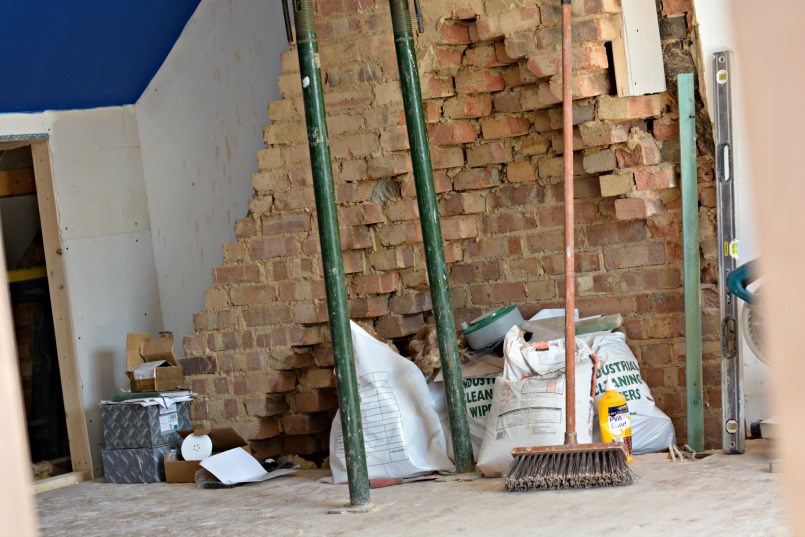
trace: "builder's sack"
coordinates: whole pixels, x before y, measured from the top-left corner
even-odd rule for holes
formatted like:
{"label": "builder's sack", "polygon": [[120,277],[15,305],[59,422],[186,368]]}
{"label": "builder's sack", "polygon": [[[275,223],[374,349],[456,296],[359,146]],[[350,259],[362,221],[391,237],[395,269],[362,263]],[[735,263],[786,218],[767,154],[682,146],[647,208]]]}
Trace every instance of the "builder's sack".
{"label": "builder's sack", "polygon": [[[351,321],[351,329],[369,479],[400,478],[426,474],[436,471],[452,471],[454,468],[447,455],[445,436],[422,373],[415,365],[369,334],[355,323]],[[335,483],[347,483],[347,476],[344,445],[339,411],[333,420],[330,436],[330,465]]]}
{"label": "builder's sack", "polygon": [[675,443],[675,435],[673,425],[669,417],[656,406],[649,387],[641,376],[638,361],[626,343],[625,334],[618,332],[597,335],[592,342],[592,349],[601,361],[596,380],[596,399],[599,399],[605,390],[605,379],[608,374],[613,387],[626,397],[631,417],[632,449],[634,454],[638,454],[666,450],[669,444]]}
{"label": "builder's sack", "polygon": [[[547,342],[525,342],[523,331],[515,325],[507,333],[504,340],[504,354],[505,362],[503,375],[495,381],[492,403],[478,461],[478,467],[485,476],[498,476],[507,470],[512,460],[511,450],[516,447],[525,447],[563,444],[565,428],[565,343],[563,338]],[[593,362],[591,349],[583,342],[577,339],[575,358],[575,403],[577,442],[586,444],[592,440],[593,415],[592,380]]]}

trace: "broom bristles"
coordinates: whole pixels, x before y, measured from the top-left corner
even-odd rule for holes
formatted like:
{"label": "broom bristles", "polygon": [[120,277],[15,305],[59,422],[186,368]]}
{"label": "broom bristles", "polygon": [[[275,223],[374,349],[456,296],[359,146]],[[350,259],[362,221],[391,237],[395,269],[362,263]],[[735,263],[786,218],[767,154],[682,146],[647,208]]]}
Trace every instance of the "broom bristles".
{"label": "broom bristles", "polygon": [[506,490],[516,492],[573,488],[589,488],[630,485],[633,481],[633,474],[626,460],[626,452],[619,444],[577,444],[569,446],[549,446],[542,448],[515,448],[512,453],[514,459],[504,480]]}

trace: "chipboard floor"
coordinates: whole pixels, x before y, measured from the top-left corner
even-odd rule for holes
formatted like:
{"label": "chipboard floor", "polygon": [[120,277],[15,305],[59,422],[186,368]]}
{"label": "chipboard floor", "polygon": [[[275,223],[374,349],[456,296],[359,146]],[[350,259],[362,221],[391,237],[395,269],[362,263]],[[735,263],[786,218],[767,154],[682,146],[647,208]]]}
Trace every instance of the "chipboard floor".
{"label": "chipboard floor", "polygon": [[637,457],[632,466],[639,477],[631,487],[515,493],[503,492],[502,479],[450,480],[443,482],[418,482],[372,490],[372,508],[368,513],[327,514],[328,510],[348,505],[348,486],[317,483],[325,471],[304,471],[267,482],[228,489],[202,490],[191,484],[114,485],[94,480],[37,495],[40,535],[95,537],[132,536],[273,536],[504,536],[508,537],[541,535],[562,537],[602,535],[635,536],[691,535],[722,536],[788,536],[778,474],[768,471],[773,451],[766,440],[749,441],[745,455],[725,455],[719,452],[694,462],[670,462],[665,453]]}

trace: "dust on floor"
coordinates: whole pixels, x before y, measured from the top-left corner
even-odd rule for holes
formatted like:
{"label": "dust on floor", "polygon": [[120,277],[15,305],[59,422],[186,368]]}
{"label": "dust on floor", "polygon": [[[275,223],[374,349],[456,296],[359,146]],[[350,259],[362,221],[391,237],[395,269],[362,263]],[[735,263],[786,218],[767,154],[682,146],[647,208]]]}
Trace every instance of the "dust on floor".
{"label": "dust on floor", "polygon": [[331,485],[316,482],[326,471],[307,471],[268,482],[229,489],[202,490],[191,484],[120,485],[88,482],[37,495],[40,529],[43,536],[111,537],[116,536],[291,536],[508,536],[559,535],[563,537],[598,535],[638,536],[695,535],[742,537],[788,535],[777,473],[769,473],[771,450],[766,440],[749,441],[746,455],[716,454],[694,462],[670,462],[664,453],[637,457],[632,466],[639,477],[631,487],[515,493],[504,493],[502,479],[479,479],[471,481],[419,482],[372,490],[373,510],[363,514],[327,514],[327,510],[348,505],[347,485]]}

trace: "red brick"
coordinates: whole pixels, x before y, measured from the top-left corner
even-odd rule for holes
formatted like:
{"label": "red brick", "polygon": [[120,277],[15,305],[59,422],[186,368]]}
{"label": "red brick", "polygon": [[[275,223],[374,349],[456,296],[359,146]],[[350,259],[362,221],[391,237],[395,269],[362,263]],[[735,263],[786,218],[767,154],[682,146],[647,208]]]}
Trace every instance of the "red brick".
{"label": "red brick", "polygon": [[628,132],[626,126],[616,123],[612,123],[597,121],[585,122],[579,126],[580,134],[583,142],[585,146],[589,147],[609,145],[626,141],[628,137]]}
{"label": "red brick", "polygon": [[277,293],[275,286],[268,284],[262,284],[258,285],[250,285],[233,287],[229,293],[232,304],[238,306],[242,305],[261,304],[265,304],[272,303],[276,298]]}
{"label": "red brick", "polygon": [[395,246],[403,244],[415,244],[422,241],[421,229],[417,223],[409,222],[395,223],[397,224],[378,225],[376,229],[376,233],[380,243],[384,246]]}
{"label": "red brick", "polygon": [[505,82],[503,76],[495,72],[484,70],[468,71],[459,73],[455,78],[455,88],[457,93],[462,94],[471,94],[497,92],[505,89]]}
{"label": "red brick", "polygon": [[599,176],[599,183],[601,195],[605,197],[610,196],[616,196],[629,193],[634,190],[634,174],[630,171],[627,173],[619,173]]}
{"label": "red brick", "polygon": [[464,152],[462,147],[444,146],[431,146],[431,152],[432,166],[434,170],[450,168],[463,167],[464,163]]}
{"label": "red brick", "polygon": [[465,217],[461,218],[442,219],[441,224],[442,236],[445,241],[457,240],[476,237],[478,235],[477,220],[473,217]]}
{"label": "red brick", "polygon": [[[593,69],[606,69],[609,67],[605,48],[600,45],[584,45],[584,46],[573,49],[573,59],[574,71],[588,70]],[[556,50],[536,54],[529,57],[527,64],[528,70],[539,78],[552,76],[561,72],[561,51]]]}
{"label": "red brick", "polygon": [[[579,273],[590,272],[596,272],[602,269],[598,253],[576,252],[574,259],[575,271]],[[564,274],[565,268],[565,259],[563,255],[546,255],[542,257],[543,264],[543,268],[546,274],[555,276]]]}
{"label": "red brick", "polygon": [[[311,388],[332,388],[336,387],[336,380],[332,368],[311,368],[302,373],[300,378],[299,385]],[[329,356],[332,360],[332,355],[330,352]],[[318,361],[316,365],[320,365]]]}
{"label": "red brick", "polygon": [[482,44],[468,49],[464,52],[464,64],[474,67],[498,67],[504,65],[503,63],[498,60],[495,44]]}
{"label": "red brick", "polygon": [[605,246],[644,241],[648,236],[648,232],[645,224],[641,222],[631,221],[625,222],[616,222],[596,224],[588,226],[585,231],[588,246]]}
{"label": "red brick", "polygon": [[600,13],[617,13],[621,11],[620,0],[583,0],[585,1],[573,4],[573,14],[579,16]]}
{"label": "red brick", "polygon": [[[610,83],[609,72],[606,70],[592,70],[579,72],[574,75],[572,94],[574,100],[579,99],[602,95],[607,95],[610,91]],[[553,76],[548,83],[544,83],[540,85],[540,99],[542,104],[547,105],[553,104],[561,101],[562,97],[562,82],[560,76]]]}
{"label": "red brick", "polygon": [[521,282],[516,282],[512,283],[502,283],[474,285],[469,288],[473,304],[480,305],[507,303],[520,303],[525,302],[527,293],[525,284]]}
{"label": "red brick", "polygon": [[445,117],[452,119],[473,118],[485,117],[491,113],[492,109],[492,96],[484,94],[479,94],[475,95],[460,96],[444,100],[443,109]]}
{"label": "red brick", "polygon": [[309,208],[315,204],[314,194],[312,190],[305,189],[299,190],[298,189],[284,192],[274,192],[274,208],[281,210],[291,210]]}
{"label": "red brick", "polygon": [[263,373],[256,373],[250,372],[245,375],[245,386],[246,394],[272,393],[279,393],[293,391],[296,386],[296,375],[292,373],[277,373],[273,374]]}
{"label": "red brick", "polygon": [[242,314],[246,327],[264,326],[289,322],[291,321],[290,309],[287,304],[272,304],[261,308],[257,308],[243,309]]}
{"label": "red brick", "polygon": [[235,225],[235,234],[237,238],[249,238],[253,237],[257,235],[258,228],[256,220],[252,218],[245,218],[236,220]]}
{"label": "red brick", "polygon": [[292,404],[295,411],[307,413],[317,412],[334,409],[338,408],[339,404],[337,395],[335,390],[329,389],[322,389],[309,392],[297,393],[292,396]]}
{"label": "red brick", "polygon": [[281,238],[276,238],[256,240],[251,242],[250,254],[252,258],[257,260],[278,257],[289,257],[298,255],[301,251],[299,241],[290,237],[283,237]]}
{"label": "red brick", "polygon": [[483,213],[486,209],[486,200],[482,195],[474,193],[462,192],[452,192],[440,199],[440,214],[443,216],[451,216]]}
{"label": "red brick", "polygon": [[375,328],[379,336],[390,339],[414,334],[425,325],[424,319],[422,314],[416,314],[414,315],[406,315],[402,316],[394,315],[389,315],[375,322]]}
{"label": "red brick", "polygon": [[668,163],[664,163],[656,166],[634,169],[634,175],[635,183],[638,190],[654,190],[676,187],[676,178],[673,164]]}
{"label": "red brick", "polygon": [[532,123],[525,117],[511,116],[497,116],[482,119],[481,122],[482,131],[484,138],[488,140],[493,139],[517,137],[527,134]]}
{"label": "red brick", "polygon": [[326,303],[301,303],[293,305],[293,322],[301,324],[315,324],[327,322],[328,318],[328,312]]}
{"label": "red brick", "polygon": [[679,15],[694,11],[693,10],[691,0],[662,0],[663,12],[668,16]]}
{"label": "red brick", "polygon": [[500,185],[500,173],[498,167],[485,167],[483,168],[473,168],[460,171],[453,179],[454,189],[460,191],[465,190],[489,188]]}
{"label": "red brick", "polygon": [[528,183],[526,184],[504,185],[496,189],[490,196],[490,206],[493,208],[501,208],[505,209],[523,206],[534,206],[543,202],[545,198],[544,189],[542,186],[535,183]]}
{"label": "red brick", "polygon": [[244,404],[247,415],[257,417],[270,417],[285,413],[289,407],[283,396],[263,396],[265,397],[251,398],[244,399]]}
{"label": "red brick", "polygon": [[636,141],[633,145],[628,143],[626,148],[618,148],[615,151],[619,168],[628,168],[636,166],[653,165],[660,163],[661,159],[660,151],[655,141],[650,137],[646,137]]}
{"label": "red brick", "polygon": [[262,222],[262,231],[263,235],[275,235],[299,232],[306,232],[311,229],[310,214],[291,214],[289,215],[281,215],[277,216],[263,217]]}
{"label": "red brick", "polygon": [[525,182],[534,181],[536,178],[534,167],[530,161],[521,161],[519,162],[515,162],[509,163],[506,167],[506,177],[509,182]]}
{"label": "red brick", "polygon": [[613,247],[607,248],[604,252],[605,265],[609,269],[615,269],[664,264],[666,260],[665,249],[661,243],[646,243],[646,244],[623,246],[625,247]]}
{"label": "red brick", "polygon": [[439,36],[439,42],[441,43],[455,45],[462,45],[471,43],[468,26],[468,24],[456,22],[448,21],[441,25]]}
{"label": "red brick", "polygon": [[455,95],[455,91],[452,77],[448,77],[442,78],[434,76],[423,76],[421,80],[421,87],[422,97],[424,100],[448,97]]}
{"label": "red brick", "polygon": [[466,151],[468,165],[473,168],[498,163],[505,163],[511,161],[511,147],[498,142],[492,142],[470,147]]}
{"label": "red brick", "polygon": [[325,288],[323,280],[316,280],[314,281],[308,280],[306,281],[301,281],[281,282],[279,285],[279,299],[285,302],[291,302],[307,300],[325,299]]}
{"label": "red brick", "polygon": [[412,166],[410,157],[408,153],[394,153],[384,156],[371,159],[368,166],[368,177],[374,179],[404,174],[412,171]]}
{"label": "red brick", "polygon": [[537,225],[536,217],[532,215],[517,213],[502,213],[500,214],[488,215],[484,220],[484,231],[491,234],[504,233],[534,229]]}
{"label": "red brick", "polygon": [[237,266],[220,267],[213,269],[213,283],[217,285],[236,283],[247,283],[259,281],[259,268],[255,265],[235,265]]}
{"label": "red brick", "polygon": [[636,297],[637,305],[637,313],[641,314],[664,313],[672,313],[684,311],[684,296],[682,292],[666,292],[660,293],[643,294]]}
{"label": "red brick", "polygon": [[622,274],[622,279],[624,290],[631,292],[640,292],[657,290],[678,288],[682,283],[682,277],[680,269],[653,269],[630,272],[626,272]]}
{"label": "red brick", "polygon": [[487,16],[479,16],[477,19],[477,26],[480,39],[485,40],[524,30],[538,27],[541,21],[540,14],[540,8],[536,6],[524,6],[516,8],[509,9],[498,14]]}
{"label": "red brick", "polygon": [[598,118],[604,120],[625,120],[638,119],[652,117],[657,117],[661,115],[666,105],[666,98],[664,94],[653,94],[651,95],[629,97],[613,97],[605,95],[600,97],[598,103]]}
{"label": "red brick", "polygon": [[317,413],[313,414],[297,414],[285,416],[281,420],[284,433],[290,435],[300,435],[311,434],[328,430],[330,426],[330,420],[325,413]]}
{"label": "red brick", "polygon": [[457,72],[461,66],[464,48],[452,47],[450,48],[438,48],[435,50],[434,69],[437,72],[446,71],[452,73]]}
{"label": "red brick", "polygon": [[470,243],[468,250],[469,255],[473,258],[496,258],[521,255],[522,249],[519,237],[513,237],[503,240],[499,238],[493,239],[485,239]]}
{"label": "red brick", "polygon": [[678,139],[679,135],[679,123],[667,116],[653,121],[652,132],[656,140],[662,141]]}
{"label": "red brick", "polygon": [[428,130],[431,143],[438,145],[455,145],[474,142],[477,138],[475,127],[471,123],[461,122],[452,122],[448,123],[438,123],[429,126]]}
{"label": "red brick", "polygon": [[351,299],[349,305],[350,318],[363,319],[380,317],[387,314],[389,310],[389,297],[386,295],[361,297]]}
{"label": "red brick", "polygon": [[356,275],[353,280],[355,288],[355,292],[361,295],[368,294],[379,294],[395,292],[398,288],[400,283],[399,275],[394,272],[389,273],[362,275]]}
{"label": "red brick", "polygon": [[341,243],[342,250],[357,250],[369,248],[373,246],[368,227],[359,226],[340,229]]}
{"label": "red brick", "polygon": [[616,218],[619,220],[644,219],[650,216],[661,213],[664,209],[662,203],[659,199],[647,198],[625,198],[615,200],[615,204]]}

